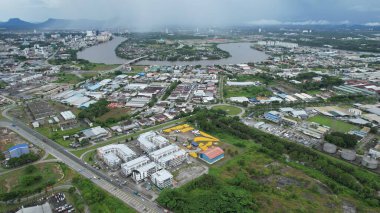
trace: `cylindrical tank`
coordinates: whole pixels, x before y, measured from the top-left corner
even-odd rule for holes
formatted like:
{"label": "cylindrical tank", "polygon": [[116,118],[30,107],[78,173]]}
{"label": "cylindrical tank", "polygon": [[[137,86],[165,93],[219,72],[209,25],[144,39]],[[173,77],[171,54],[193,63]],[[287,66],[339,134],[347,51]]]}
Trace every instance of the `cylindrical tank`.
{"label": "cylindrical tank", "polygon": [[323,150],[328,153],[332,154],[336,153],[337,149],[337,146],[333,144],[329,143],[324,143],[323,146]]}
{"label": "cylindrical tank", "polygon": [[341,157],[346,160],[350,161],[354,161],[356,158],[356,152],[354,150],[344,149],[341,152]]}
{"label": "cylindrical tank", "polygon": [[371,156],[366,156],[364,157],[363,157],[362,161],[362,165],[370,169],[376,169],[378,166],[378,161],[376,159],[369,157]]}

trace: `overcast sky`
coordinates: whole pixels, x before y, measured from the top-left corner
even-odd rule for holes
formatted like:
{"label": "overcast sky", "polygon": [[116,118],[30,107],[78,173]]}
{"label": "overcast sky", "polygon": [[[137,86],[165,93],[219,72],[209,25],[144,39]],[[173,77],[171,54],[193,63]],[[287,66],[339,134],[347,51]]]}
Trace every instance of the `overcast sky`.
{"label": "overcast sky", "polygon": [[260,25],[285,23],[290,24],[295,23],[300,24],[357,23],[364,24],[369,23],[373,25],[380,24],[380,0],[0,0],[0,20],[4,21],[10,18],[17,17],[25,20],[34,22],[43,21],[49,18],[80,19],[92,19],[101,20],[112,19],[123,24],[136,26],[139,25],[150,26],[179,24],[186,25],[235,25],[251,23]]}

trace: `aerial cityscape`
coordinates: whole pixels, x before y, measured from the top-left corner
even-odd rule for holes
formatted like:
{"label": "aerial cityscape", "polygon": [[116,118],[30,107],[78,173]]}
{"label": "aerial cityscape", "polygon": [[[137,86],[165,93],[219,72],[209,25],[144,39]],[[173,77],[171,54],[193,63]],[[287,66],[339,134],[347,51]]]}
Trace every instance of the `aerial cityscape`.
{"label": "aerial cityscape", "polygon": [[253,0],[160,0],[1,0],[0,12],[0,213],[90,213],[175,212],[215,213],[226,212],[340,212],[345,213],[380,212],[380,2],[376,0],[269,0],[265,1]]}

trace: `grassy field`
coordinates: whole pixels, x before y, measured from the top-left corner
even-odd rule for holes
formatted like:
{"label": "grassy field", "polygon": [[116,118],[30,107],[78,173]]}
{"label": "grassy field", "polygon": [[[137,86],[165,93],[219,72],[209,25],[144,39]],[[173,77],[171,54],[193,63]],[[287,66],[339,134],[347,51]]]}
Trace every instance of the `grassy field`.
{"label": "grassy field", "polygon": [[212,109],[218,109],[226,111],[229,115],[234,116],[239,114],[243,111],[238,107],[233,106],[229,105],[220,105],[212,107]]}
{"label": "grassy field", "polygon": [[318,115],[308,119],[308,121],[317,123],[323,125],[328,126],[334,131],[346,133],[352,130],[356,130],[360,129],[360,128],[354,125],[338,120],[324,116],[320,115]]}
{"label": "grassy field", "polygon": [[185,121],[186,119],[187,118],[183,118],[176,120],[172,121],[162,124],[151,127],[145,129],[140,131],[133,134],[128,135],[124,135],[116,137],[110,139],[105,142],[99,143],[93,146],[81,149],[71,151],[71,153],[72,153],[78,157],[79,157],[84,153],[90,150],[91,150],[110,144],[118,142],[125,142],[123,141],[127,138],[131,138],[131,137],[135,138],[139,135],[143,133],[148,131],[152,131],[160,129],[177,123],[181,123]]}
{"label": "grassy field", "polygon": [[119,66],[121,65],[117,64],[111,64],[113,65],[99,63],[95,63],[91,70],[92,71],[97,71],[110,70],[118,67]]}
{"label": "grassy field", "polygon": [[225,86],[224,89],[224,94],[225,98],[235,97],[239,97],[241,96],[251,98],[251,97],[262,96],[268,96],[272,95],[272,92],[271,92],[264,87],[258,86],[249,86],[245,87],[233,86]]}
{"label": "grassy field", "polygon": [[63,73],[59,73],[61,74],[58,74],[58,79],[54,82],[57,83],[63,83],[76,84],[82,81],[83,81],[83,79],[74,74]]}
{"label": "grassy field", "polygon": [[135,72],[143,72],[146,66],[142,66],[134,65],[136,66],[132,66],[132,71]]}
{"label": "grassy field", "polygon": [[[60,164],[56,163],[46,163],[44,164],[30,165],[36,169],[34,170],[28,171],[28,166],[24,168],[13,171],[0,176],[0,193],[6,193],[18,191],[25,191],[27,195],[37,190],[42,189],[47,185],[51,183],[57,184],[63,181],[65,177],[65,172],[62,168]],[[37,177],[41,177],[40,179],[38,178],[34,181],[29,181],[28,178],[30,177],[34,178]]]}
{"label": "grassy field", "polygon": [[129,114],[128,113],[130,110],[126,108],[114,108],[116,109],[112,109],[108,112],[96,119],[102,122],[104,122],[108,120],[109,119],[116,119],[120,117],[120,116],[124,116]]}
{"label": "grassy field", "polygon": [[228,212],[233,210],[239,212],[285,212],[305,212],[342,212],[343,205],[353,205],[358,212],[379,212],[378,208],[371,207],[367,204],[360,201],[348,193],[344,193],[334,194],[331,189],[319,181],[328,178],[317,171],[302,165],[298,164],[292,162],[288,165],[274,159],[270,156],[259,151],[261,146],[250,140],[243,140],[231,135],[222,133],[214,135],[223,141],[231,144],[244,150],[233,158],[220,160],[224,164],[211,166],[209,172],[210,176],[203,176],[177,189],[162,192],[158,199],[159,203],[174,211],[180,211],[189,212],[201,209],[205,212]]}
{"label": "grassy field", "polygon": [[[55,131],[51,130],[53,129],[53,127],[45,126],[44,127],[40,127],[36,129],[37,131],[50,139],[65,147],[69,147],[69,146],[71,142],[70,140],[65,140],[64,141],[63,136],[68,136],[77,133],[85,128],[86,127],[80,127],[68,130],[60,131],[62,130]],[[59,129],[58,127],[54,127],[55,129]]]}

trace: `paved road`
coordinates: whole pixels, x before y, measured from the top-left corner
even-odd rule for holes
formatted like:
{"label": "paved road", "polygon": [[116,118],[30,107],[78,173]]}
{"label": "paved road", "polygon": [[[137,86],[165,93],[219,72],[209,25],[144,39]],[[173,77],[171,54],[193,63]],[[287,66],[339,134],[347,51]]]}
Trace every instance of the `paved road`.
{"label": "paved road", "polygon": [[56,143],[35,131],[20,121],[14,120],[13,122],[7,121],[0,121],[0,127],[5,127],[10,129],[14,131],[24,137],[28,139],[33,144],[42,148],[47,152],[59,159],[70,167],[74,170],[80,173],[85,177],[88,178],[97,185],[107,191],[121,200],[128,205],[140,212],[162,212],[162,208],[161,208],[155,203],[149,200],[140,197],[135,195],[130,191],[124,191],[120,189],[118,185],[114,184],[110,178],[101,172],[97,170],[86,164],[78,158]]}

